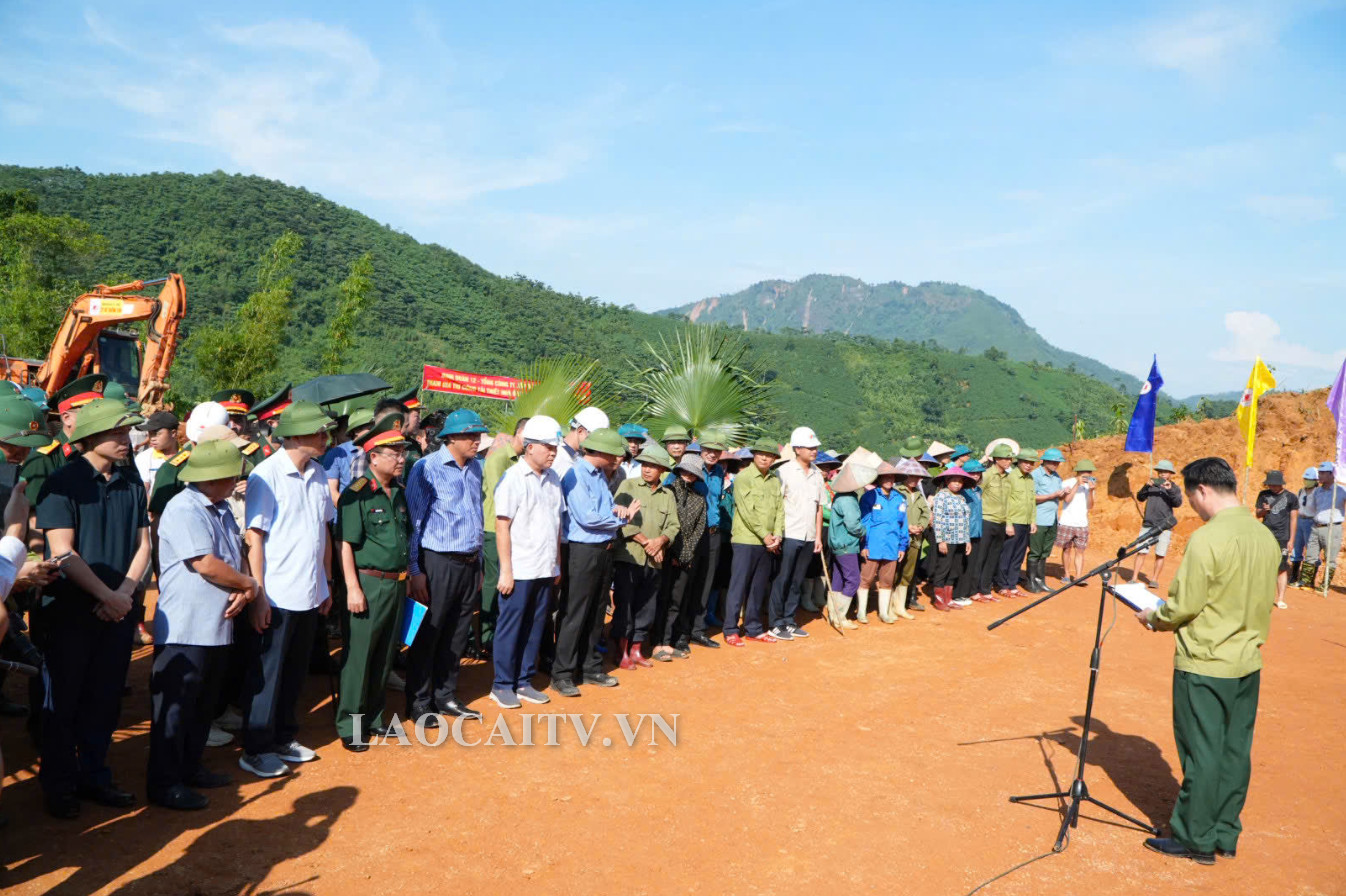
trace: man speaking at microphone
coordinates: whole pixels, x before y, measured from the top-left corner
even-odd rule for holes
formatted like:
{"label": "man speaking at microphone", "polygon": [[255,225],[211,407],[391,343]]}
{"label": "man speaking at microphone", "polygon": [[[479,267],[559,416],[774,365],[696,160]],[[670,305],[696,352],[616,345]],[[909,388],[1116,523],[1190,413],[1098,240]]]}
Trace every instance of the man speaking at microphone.
{"label": "man speaking at microphone", "polygon": [[1172,837],[1146,839],[1145,847],[1165,855],[1213,865],[1216,854],[1233,858],[1241,828],[1239,817],[1246,798],[1251,771],[1250,754],[1257,711],[1262,663],[1261,648],[1267,637],[1281,554],[1276,538],[1237,498],[1237,475],[1224,459],[1197,459],[1182,470],[1186,497],[1205,524],[1191,536],[1164,605],[1137,613],[1140,622],[1151,630],[1174,631],[1176,638],[1172,694],[1174,734],[1184,777],[1170,821]]}

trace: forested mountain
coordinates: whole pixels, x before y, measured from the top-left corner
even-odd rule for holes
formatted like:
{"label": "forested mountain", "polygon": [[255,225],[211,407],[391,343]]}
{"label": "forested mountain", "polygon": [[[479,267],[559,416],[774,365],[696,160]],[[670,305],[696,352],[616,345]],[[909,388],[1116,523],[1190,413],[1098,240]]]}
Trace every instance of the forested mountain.
{"label": "forested mountain", "polygon": [[[294,316],[274,364],[254,371],[245,386],[262,395],[285,381],[302,382],[317,371],[341,283],[358,257],[372,254],[373,302],[356,327],[351,368],[375,370],[399,385],[418,381],[423,362],[486,373],[516,374],[534,358],[575,353],[598,360],[616,383],[631,379],[632,364],[650,363],[646,345],[689,325],[664,315],[647,314],[580,296],[559,294],[532,280],[494,275],[444,247],[424,244],[306,190],[255,177],[223,174],[88,175],[76,169],[0,166],[0,192],[25,188],[36,195],[43,213],[78,217],[107,238],[108,250],[93,278],[108,284],[179,271],[188,285],[188,310],[183,332],[226,322],[257,285],[260,260],[279,236],[290,230],[303,239],[294,267]],[[1110,432],[1128,417],[1134,400],[1098,380],[1054,365],[1016,363],[994,352],[961,354],[922,343],[854,336],[746,333],[749,353],[772,383],[775,418],[764,421],[766,434],[783,439],[793,425],[811,424],[828,444],[847,450],[859,442],[887,454],[908,434],[981,444],[1006,434],[1036,448],[1068,440],[1077,414],[1087,434]],[[200,398],[204,388],[189,342],[174,369],[174,389],[183,400]],[[640,398],[628,393],[612,415],[620,422]],[[458,404],[452,396],[426,396],[432,405]]]}
{"label": "forested mountain", "polygon": [[1090,358],[1052,346],[1010,306],[981,291],[956,284],[935,282],[908,285],[897,281],[873,285],[851,277],[815,274],[796,281],[765,280],[737,293],[715,297],[670,309],[667,313],[700,323],[721,323],[741,329],[777,332],[791,328],[811,333],[832,332],[918,342],[932,340],[942,348],[980,353],[992,349],[1005,352],[1011,360],[1072,368],[1130,392],[1139,387],[1139,380]]}

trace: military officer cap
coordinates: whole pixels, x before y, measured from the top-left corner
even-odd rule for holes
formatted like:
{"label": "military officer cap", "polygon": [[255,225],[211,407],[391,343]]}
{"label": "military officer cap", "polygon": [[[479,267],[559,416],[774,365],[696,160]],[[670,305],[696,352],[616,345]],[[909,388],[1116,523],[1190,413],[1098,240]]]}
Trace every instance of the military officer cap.
{"label": "military officer cap", "polygon": [[394,413],[387,416],[378,421],[369,432],[362,435],[359,440],[359,447],[367,453],[378,447],[406,447],[410,441],[403,435],[402,428],[404,421],[403,415]]}
{"label": "military officer cap", "polygon": [[79,409],[97,399],[102,398],[108,382],[108,377],[102,374],[92,374],[72,381],[52,394],[49,404],[58,413]]}
{"label": "military officer cap", "polygon": [[211,400],[219,403],[224,406],[231,415],[247,415],[256,401],[254,394],[249,391],[241,389],[226,389],[216,392],[211,396]]}
{"label": "military officer cap", "polygon": [[278,415],[291,404],[291,397],[292,384],[286,383],[280,390],[259,402],[254,403],[251,407],[251,414],[259,421],[270,420]]}
{"label": "military officer cap", "polygon": [[243,458],[239,447],[228,440],[213,440],[199,443],[191,453],[178,476],[181,482],[202,482],[238,478],[243,474]]}
{"label": "military officer cap", "polygon": [[390,397],[400,403],[409,410],[415,410],[421,408],[422,405],[418,397],[420,386],[418,385],[412,387],[401,393],[395,393]]}
{"label": "military officer cap", "polygon": [[128,410],[123,402],[115,399],[100,398],[91,401],[77,411],[74,429],[70,435],[70,442],[78,442],[99,434],[123,427],[131,427],[144,422],[144,418]]}
{"label": "military officer cap", "polygon": [[52,442],[45,429],[45,415],[41,409],[19,393],[0,397],[0,441],[13,446],[33,448],[42,447]]}

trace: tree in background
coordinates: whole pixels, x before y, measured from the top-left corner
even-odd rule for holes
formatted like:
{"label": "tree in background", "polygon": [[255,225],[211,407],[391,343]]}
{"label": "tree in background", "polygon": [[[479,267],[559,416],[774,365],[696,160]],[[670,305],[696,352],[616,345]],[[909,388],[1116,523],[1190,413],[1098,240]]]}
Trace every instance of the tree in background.
{"label": "tree in background", "polygon": [[202,327],[188,340],[200,391],[206,394],[224,388],[247,388],[260,395],[274,390],[280,375],[276,366],[292,311],[294,280],[291,270],[304,241],[292,231],[285,231],[263,256],[258,274],[258,289],[239,307],[232,325]]}
{"label": "tree in background", "polygon": [[372,253],[366,252],[352,263],[348,276],[339,286],[339,299],[336,311],[329,324],[327,345],[324,351],[321,364],[321,372],[325,374],[342,373],[354,343],[354,331],[371,298],[373,282]]}
{"label": "tree in background", "polygon": [[84,222],[69,216],[52,216],[40,213],[36,199],[30,191],[23,189],[0,193],[0,333],[4,333],[5,349],[12,356],[42,358],[46,356],[63,317],[72,300],[88,288],[94,265],[107,254],[107,242]]}
{"label": "tree in background", "polygon": [[659,433],[669,426],[681,425],[698,435],[712,430],[733,444],[743,444],[760,430],[760,424],[767,415],[771,388],[764,383],[758,370],[747,362],[747,345],[742,339],[724,327],[695,326],[679,333],[672,345],[662,339],[660,348],[645,344],[655,363],[649,367],[636,369],[634,379],[627,388],[645,399],[639,415],[654,433]]}

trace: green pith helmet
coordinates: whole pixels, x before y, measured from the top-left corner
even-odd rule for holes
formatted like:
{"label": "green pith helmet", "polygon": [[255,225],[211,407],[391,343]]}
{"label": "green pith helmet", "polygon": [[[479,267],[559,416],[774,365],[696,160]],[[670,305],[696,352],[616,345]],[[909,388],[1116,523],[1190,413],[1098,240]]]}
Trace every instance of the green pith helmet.
{"label": "green pith helmet", "polygon": [[582,449],[590,452],[607,454],[620,457],[625,453],[626,447],[625,440],[614,430],[610,428],[600,428],[590,432],[581,444]]}
{"label": "green pith helmet", "polygon": [[756,441],[751,445],[747,447],[754,453],[762,453],[769,454],[776,457],[780,457],[780,450],[778,445],[774,440],[763,438]]}
{"label": "green pith helmet", "polygon": [[665,443],[672,441],[680,441],[691,442],[691,435],[687,428],[682,426],[674,425],[666,428],[662,436],[661,441]]}
{"label": "green pith helmet", "polygon": [[1161,471],[1173,473],[1177,472],[1173,463],[1169,460],[1161,460],[1155,464],[1153,469],[1156,471]]}
{"label": "green pith helmet", "polygon": [[92,401],[102,397],[109,378],[102,374],[92,374],[75,380],[53,393],[48,403],[49,407],[59,413],[80,408]]}
{"label": "green pith helmet", "polygon": [[1087,459],[1083,459],[1074,463],[1074,468],[1075,472],[1094,472],[1096,468],[1093,462]]}
{"label": "green pith helmet", "polygon": [[991,453],[991,458],[995,459],[1014,458],[1014,453],[1010,446],[1004,443],[995,446]]}
{"label": "green pith helmet", "polygon": [[700,446],[703,450],[712,450],[723,451],[727,450],[727,444],[719,435],[713,435],[700,441]]}
{"label": "green pith helmet", "polygon": [[899,452],[900,456],[904,458],[918,459],[924,455],[926,450],[926,443],[920,437],[912,436],[905,440]]}
{"label": "green pith helmet", "polygon": [[1029,448],[1022,448],[1015,457],[1016,463],[1021,462],[1030,462],[1035,463],[1039,460],[1038,453]]}
{"label": "green pith helmet", "polygon": [[667,470],[671,470],[674,464],[670,455],[659,445],[647,445],[635,459],[639,463],[645,463],[657,465]]}
{"label": "green pith helmet", "polygon": [[41,447],[50,443],[51,439],[45,428],[45,413],[35,404],[19,393],[0,397],[0,442],[14,446],[33,448]]}
{"label": "green pith helmet", "polygon": [[333,424],[331,418],[315,403],[307,401],[299,401],[293,403],[279,415],[279,422],[274,433],[279,438],[283,438],[316,434],[328,430]]}
{"label": "green pith helmet", "polygon": [[373,409],[368,407],[364,408],[359,408],[353,411],[348,418],[347,431],[352,432],[356,431],[373,423],[375,413]]}
{"label": "green pith helmet", "polygon": [[144,422],[144,418],[136,414],[130,413],[123,402],[117,399],[100,398],[90,402],[78,410],[74,429],[69,438],[72,443],[77,442],[108,431],[124,427],[128,428]]}
{"label": "green pith helmet", "polygon": [[214,440],[197,444],[179,473],[179,480],[185,482],[203,482],[241,477],[243,468],[243,458],[240,449],[230,441],[222,440]]}

